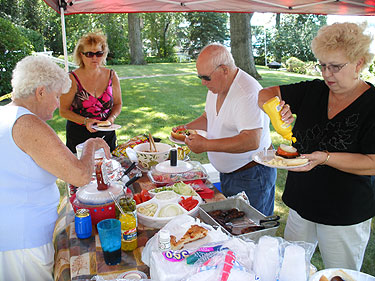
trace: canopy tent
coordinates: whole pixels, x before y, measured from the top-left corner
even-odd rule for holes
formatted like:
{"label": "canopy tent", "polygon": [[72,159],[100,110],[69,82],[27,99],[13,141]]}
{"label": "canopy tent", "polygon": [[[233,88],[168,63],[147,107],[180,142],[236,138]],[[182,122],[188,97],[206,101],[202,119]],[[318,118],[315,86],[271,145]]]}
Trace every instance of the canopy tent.
{"label": "canopy tent", "polygon": [[66,70],[68,70],[65,27],[65,22],[64,15],[91,13],[134,13],[157,12],[241,12],[245,13],[258,12],[289,13],[315,14],[332,15],[352,15],[371,16],[375,15],[375,0],[326,0],[322,1],[312,0],[276,0],[274,1],[264,0],[170,0],[44,0],[48,5],[61,14],[62,32],[64,49],[65,65]]}

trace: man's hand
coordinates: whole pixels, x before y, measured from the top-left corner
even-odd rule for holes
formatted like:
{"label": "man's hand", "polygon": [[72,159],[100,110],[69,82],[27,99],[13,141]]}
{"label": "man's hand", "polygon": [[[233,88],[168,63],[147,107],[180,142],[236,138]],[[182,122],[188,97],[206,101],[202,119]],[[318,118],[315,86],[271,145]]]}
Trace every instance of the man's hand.
{"label": "man's hand", "polygon": [[185,138],[185,142],[186,144],[192,152],[199,154],[199,153],[206,152],[208,151],[207,147],[209,140],[198,134],[191,134]]}

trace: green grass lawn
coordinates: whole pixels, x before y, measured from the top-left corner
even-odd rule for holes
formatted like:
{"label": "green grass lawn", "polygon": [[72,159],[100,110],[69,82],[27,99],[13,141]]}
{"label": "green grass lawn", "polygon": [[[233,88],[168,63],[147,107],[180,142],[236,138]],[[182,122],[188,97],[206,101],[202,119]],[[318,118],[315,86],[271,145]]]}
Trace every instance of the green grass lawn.
{"label": "green grass lawn", "polygon": [[[172,127],[192,120],[200,115],[204,109],[206,95],[207,91],[195,74],[178,76],[162,76],[158,77],[120,80],[123,98],[123,106],[121,115],[115,121],[123,127],[117,132],[119,144],[134,136],[150,132],[156,137],[162,138],[162,142],[169,143],[168,137]],[[113,66],[119,77],[147,76],[158,74],[164,74],[191,73],[196,71],[194,63],[161,63],[142,66],[125,65],[121,66]],[[292,83],[315,78],[313,77],[294,74],[283,71],[273,70],[263,67],[258,67],[258,71],[263,79],[259,81],[263,87]],[[275,212],[281,216],[281,225],[276,235],[282,236],[289,208],[280,200],[284,189],[287,171],[278,169],[278,176],[276,186]],[[375,276],[375,222],[372,226],[372,234],[367,249],[362,271]],[[54,117],[49,123],[65,143],[65,122],[56,111]],[[324,268],[318,250],[313,257],[312,262],[319,270]],[[208,163],[206,152],[198,155],[191,153],[191,159],[204,163]],[[278,146],[283,140],[273,129],[271,135],[274,145]],[[58,185],[64,190],[61,183]]]}

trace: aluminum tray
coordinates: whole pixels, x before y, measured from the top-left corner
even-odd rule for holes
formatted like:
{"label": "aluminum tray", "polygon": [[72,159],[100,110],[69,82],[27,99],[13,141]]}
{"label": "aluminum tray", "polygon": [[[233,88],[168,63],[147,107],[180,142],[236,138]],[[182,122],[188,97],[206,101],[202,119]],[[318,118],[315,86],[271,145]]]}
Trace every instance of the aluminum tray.
{"label": "aluminum tray", "polygon": [[228,210],[234,208],[244,212],[246,217],[259,224],[259,220],[264,219],[266,216],[261,213],[253,207],[249,205],[243,200],[239,198],[231,198],[225,200],[209,203],[199,205],[199,215],[201,219],[206,223],[215,226],[219,226],[223,231],[225,233],[232,237],[235,237],[247,240],[250,239],[256,241],[263,235],[275,236],[276,231],[278,226],[248,233],[239,235],[234,235],[230,233],[210,216],[208,213],[215,210]]}

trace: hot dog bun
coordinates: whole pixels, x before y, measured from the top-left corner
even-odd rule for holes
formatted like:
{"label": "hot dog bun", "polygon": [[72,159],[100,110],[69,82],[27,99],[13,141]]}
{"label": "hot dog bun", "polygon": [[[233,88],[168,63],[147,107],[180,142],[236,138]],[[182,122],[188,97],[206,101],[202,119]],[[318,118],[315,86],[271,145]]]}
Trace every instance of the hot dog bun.
{"label": "hot dog bun", "polygon": [[305,164],[309,161],[308,160],[307,158],[296,157],[298,158],[292,158],[290,159],[278,156],[275,155],[275,159],[282,160],[282,163],[286,165],[287,166],[297,166]]}
{"label": "hot dog bun", "polygon": [[174,132],[172,130],[171,134],[172,138],[176,139],[177,140],[184,141],[186,136],[187,136],[191,134],[197,134],[197,132],[196,130],[188,129],[184,129]]}
{"label": "hot dog bun", "polygon": [[97,122],[97,126],[100,127],[108,127],[112,125],[110,121],[106,120],[105,121],[101,121]]}

